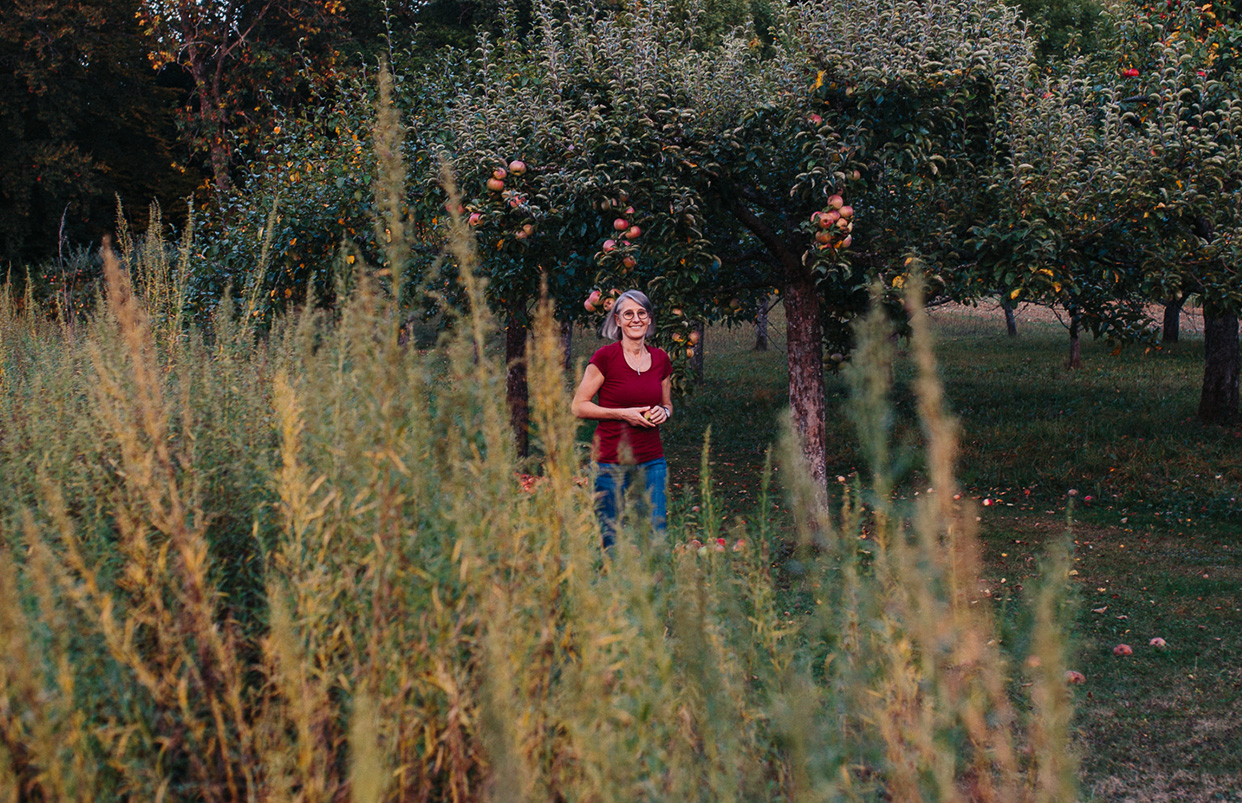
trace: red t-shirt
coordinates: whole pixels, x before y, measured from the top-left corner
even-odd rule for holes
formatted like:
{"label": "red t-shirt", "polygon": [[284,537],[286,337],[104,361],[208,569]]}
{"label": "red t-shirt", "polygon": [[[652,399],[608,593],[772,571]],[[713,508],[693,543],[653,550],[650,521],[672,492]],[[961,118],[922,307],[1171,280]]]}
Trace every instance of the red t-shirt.
{"label": "red t-shirt", "polygon": [[[590,361],[605,377],[598,393],[598,405],[607,408],[621,408],[659,405],[663,403],[663,381],[671,375],[671,361],[662,349],[648,346],[651,357],[651,367],[640,374],[628,365],[622,350],[622,345],[620,341],[597,349]],[[600,420],[597,425],[593,446],[593,457],[599,463],[620,463],[623,451],[622,444],[627,445],[633,462],[644,463],[664,456],[658,427],[639,427],[617,420]]]}

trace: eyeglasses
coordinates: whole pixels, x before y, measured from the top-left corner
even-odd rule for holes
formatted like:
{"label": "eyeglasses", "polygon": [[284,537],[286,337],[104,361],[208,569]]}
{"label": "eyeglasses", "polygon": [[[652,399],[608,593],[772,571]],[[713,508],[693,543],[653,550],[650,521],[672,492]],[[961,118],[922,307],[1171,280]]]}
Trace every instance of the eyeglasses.
{"label": "eyeglasses", "polygon": [[642,309],[636,310],[627,310],[616,315],[623,320],[628,321],[638,320],[643,321],[648,320],[650,316],[646,310]]}

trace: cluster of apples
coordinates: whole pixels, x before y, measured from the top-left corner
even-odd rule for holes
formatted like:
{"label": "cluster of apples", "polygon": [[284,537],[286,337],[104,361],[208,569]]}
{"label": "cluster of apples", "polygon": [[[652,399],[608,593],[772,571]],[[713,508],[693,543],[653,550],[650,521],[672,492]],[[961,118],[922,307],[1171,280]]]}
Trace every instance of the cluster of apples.
{"label": "cluster of apples", "polygon": [[671,335],[671,339],[676,343],[686,345],[685,353],[687,358],[693,358],[695,354],[695,348],[700,341],[701,336],[698,330],[693,329],[685,333],[678,331],[674,331]]}
{"label": "cluster of apples", "polygon": [[510,175],[515,176],[522,176],[527,170],[527,165],[521,160],[515,159],[508,163],[508,167],[499,167],[494,170],[490,178],[487,179],[486,185],[489,190],[499,193],[505,190],[505,181]]}
{"label": "cluster of apples", "polygon": [[[525,195],[511,188],[506,189],[506,180],[512,177],[519,177],[525,174],[528,168],[525,162],[519,159],[514,159],[508,163],[507,167],[503,166],[496,168],[485,182],[487,189],[494,193],[500,194],[501,198],[512,208],[516,209],[526,202]],[[534,225],[528,222],[522,225],[512,233],[516,240],[523,240],[528,238],[534,234]],[[483,213],[475,211],[468,216],[468,222],[470,226],[477,226],[481,224],[483,219]]]}
{"label": "cluster of apples", "polygon": [[527,493],[533,493],[540,484],[546,481],[546,477],[521,473],[517,473],[516,478],[522,490]]}
{"label": "cluster of apples", "polygon": [[724,552],[731,551],[735,553],[745,552],[747,545],[745,539],[740,538],[735,541],[731,548],[725,538],[719,537],[714,540],[710,539],[705,543],[695,538],[684,544],[676,544],[673,548],[674,554],[683,554],[706,555],[710,552]]}
{"label": "cluster of apples", "polygon": [[695,354],[695,349],[701,338],[700,332],[696,329],[680,307],[675,307],[670,311],[673,317],[679,319],[682,330],[674,330],[669,337],[675,343],[686,346],[685,351],[686,358],[693,358]]}
{"label": "cluster of apples", "polygon": [[837,249],[850,247],[852,240],[852,219],[854,212],[853,208],[846,204],[842,196],[835,194],[828,198],[827,209],[812,213],[811,220],[816,227],[815,240],[820,250],[831,248]]}
{"label": "cluster of apples", "polygon": [[620,254],[621,263],[627,272],[636,265],[636,257],[637,241],[643,233],[641,228],[632,222],[636,213],[634,207],[628,205],[628,193],[621,189],[616,199],[610,198],[601,202],[600,209],[606,214],[617,214],[612,223],[613,237],[605,240],[601,250],[606,254]]}
{"label": "cluster of apples", "polygon": [[621,294],[617,288],[612,288],[605,294],[598,290],[592,290],[584,303],[584,308],[589,312],[596,312],[597,310],[610,311],[616,302],[617,297]]}

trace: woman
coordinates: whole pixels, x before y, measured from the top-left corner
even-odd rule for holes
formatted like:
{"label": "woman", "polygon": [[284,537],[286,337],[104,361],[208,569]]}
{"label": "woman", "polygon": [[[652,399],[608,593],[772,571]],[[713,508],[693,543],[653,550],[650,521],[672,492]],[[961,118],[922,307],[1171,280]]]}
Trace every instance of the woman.
{"label": "woman", "polygon": [[603,549],[612,551],[621,500],[634,480],[643,481],[651,510],[651,523],[661,537],[666,529],[666,493],[667,469],[658,427],[671,418],[671,360],[662,349],[646,346],[646,338],[654,324],[650,301],[644,293],[633,289],[618,296],[601,330],[603,337],[617,341],[594,352],[571,404],[574,416],[598,421],[591,454],[598,468],[595,486],[596,512],[601,524]]}

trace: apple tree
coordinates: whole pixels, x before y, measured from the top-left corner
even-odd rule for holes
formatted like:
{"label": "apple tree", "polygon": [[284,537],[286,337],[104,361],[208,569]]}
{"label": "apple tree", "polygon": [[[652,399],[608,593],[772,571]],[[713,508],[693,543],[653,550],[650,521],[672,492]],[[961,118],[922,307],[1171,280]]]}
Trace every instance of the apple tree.
{"label": "apple tree", "polygon": [[1120,342],[1150,336],[1139,253],[1127,233],[1141,214],[1142,201],[1137,191],[1147,170],[1148,151],[1136,146],[1133,118],[1121,101],[1134,90],[1116,78],[1110,84],[1086,75],[1072,75],[1035,83],[1013,104],[998,139],[1000,145],[980,193],[985,214],[971,229],[970,243],[977,274],[985,286],[1003,289],[1010,301],[1023,300],[1065,311],[1070,335],[1068,364],[1072,369],[1080,364],[1080,337],[1082,330]]}
{"label": "apple tree", "polygon": [[[786,304],[790,399],[807,458],[817,479],[825,480],[823,349],[826,335],[848,348],[848,324],[868,304],[874,279],[901,272],[906,250],[921,245],[919,232],[896,222],[925,212],[903,205],[931,195],[926,189],[959,173],[961,164],[988,141],[995,105],[1025,84],[1032,43],[1013,10],[986,2],[882,2],[865,8],[818,3],[773,8],[761,31],[754,24],[703,43],[696,16],[659,2],[613,13],[573,4],[537,4],[533,31],[523,40],[483,40],[471,60],[473,72],[453,104],[451,149],[464,184],[481,187],[480,223],[494,217],[499,227],[489,250],[502,252],[515,242],[513,212],[528,206],[533,235],[523,239],[523,261],[499,259],[487,270],[495,288],[535,287],[535,268],[568,273],[567,287],[577,287],[579,300],[593,288],[644,285],[664,308],[684,313],[659,317],[669,338],[687,321],[735,317],[773,292]],[[516,157],[527,163],[524,188],[482,191],[491,173]]]}
{"label": "apple tree", "polygon": [[1217,23],[1209,8],[1190,7],[1160,32],[1165,35],[1136,56],[1139,87],[1129,103],[1143,152],[1149,155],[1149,167],[1137,197],[1143,208],[1135,234],[1145,251],[1144,268],[1151,298],[1197,296],[1204,312],[1205,362],[1198,414],[1204,422],[1225,422],[1237,419],[1239,402],[1239,314],[1242,310],[1242,169],[1242,82],[1236,70],[1238,28]]}

